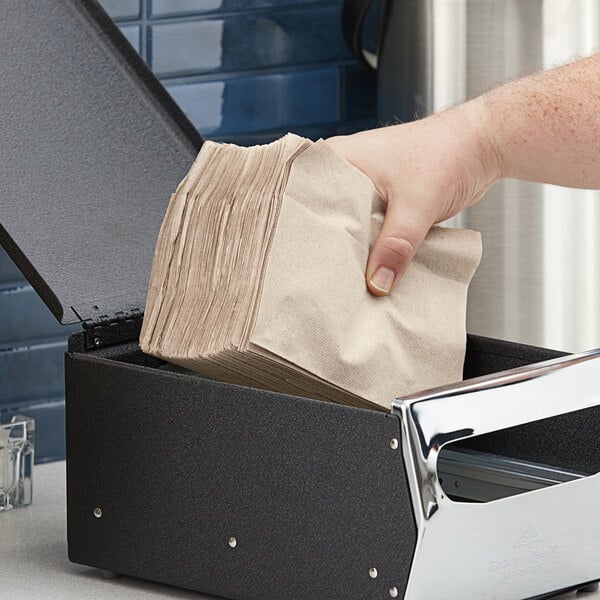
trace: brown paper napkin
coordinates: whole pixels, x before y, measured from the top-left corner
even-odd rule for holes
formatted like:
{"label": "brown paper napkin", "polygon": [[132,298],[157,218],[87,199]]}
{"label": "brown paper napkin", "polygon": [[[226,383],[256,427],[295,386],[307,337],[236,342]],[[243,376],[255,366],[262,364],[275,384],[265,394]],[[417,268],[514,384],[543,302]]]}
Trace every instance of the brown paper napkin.
{"label": "brown paper napkin", "polygon": [[369,249],[380,230],[385,208],[371,181],[322,142],[313,143],[290,134],[270,145],[246,148],[206,142],[192,168],[172,198],[158,240],[140,343],[144,351],[204,374],[225,381],[365,407],[388,409],[394,397],[461,379],[465,347],[466,290],[481,257],[480,235],[473,231],[433,227],[399,285],[388,297],[376,298],[367,291],[364,276]]}

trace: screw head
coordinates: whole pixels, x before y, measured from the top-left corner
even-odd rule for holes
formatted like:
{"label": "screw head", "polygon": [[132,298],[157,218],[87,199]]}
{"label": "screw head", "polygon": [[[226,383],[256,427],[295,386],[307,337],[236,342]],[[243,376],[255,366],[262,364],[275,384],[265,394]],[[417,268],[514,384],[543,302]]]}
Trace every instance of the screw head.
{"label": "screw head", "polygon": [[390,597],[394,598],[398,597],[398,590],[396,587],[392,587],[389,589],[389,593]]}
{"label": "screw head", "polygon": [[95,346],[99,346],[101,342],[100,338],[96,337],[95,339],[94,337],[94,344]]}
{"label": "screw head", "polygon": [[93,512],[94,516],[97,518],[101,518],[102,516],[102,510],[100,507],[96,507]]}
{"label": "screw head", "polygon": [[399,443],[397,439],[396,438],[392,438],[390,441],[390,448],[394,450],[398,449],[399,445]]}
{"label": "screw head", "polygon": [[235,548],[237,545],[237,541],[235,537],[230,537],[228,541],[229,545],[231,548]]}
{"label": "screw head", "polygon": [[373,567],[369,569],[369,576],[373,579],[377,578],[378,574],[378,572],[376,568]]}

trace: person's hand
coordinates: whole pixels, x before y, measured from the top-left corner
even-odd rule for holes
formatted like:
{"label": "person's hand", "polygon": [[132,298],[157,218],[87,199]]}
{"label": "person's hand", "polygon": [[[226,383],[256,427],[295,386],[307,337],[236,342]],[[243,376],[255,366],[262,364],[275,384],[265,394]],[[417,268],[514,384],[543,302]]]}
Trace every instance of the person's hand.
{"label": "person's hand", "polygon": [[600,189],[600,153],[597,146],[600,135],[600,100],[596,83],[600,78],[600,53],[573,63],[510,82],[475,99],[433,116],[414,122],[326,140],[334,150],[368,176],[388,204],[381,232],[370,253],[366,270],[367,285],[375,295],[387,295],[401,277],[432,224],[447,219],[480,199],[493,182],[503,177],[588,189]]}
{"label": "person's hand", "polygon": [[455,215],[462,209],[475,203],[501,175],[500,159],[486,125],[485,108],[478,99],[418,121],[328,139],[327,143],[340,155],[368,176],[387,203],[386,216],[379,236],[371,250],[366,269],[366,279],[369,290],[377,296],[387,295],[402,276],[431,226]]}

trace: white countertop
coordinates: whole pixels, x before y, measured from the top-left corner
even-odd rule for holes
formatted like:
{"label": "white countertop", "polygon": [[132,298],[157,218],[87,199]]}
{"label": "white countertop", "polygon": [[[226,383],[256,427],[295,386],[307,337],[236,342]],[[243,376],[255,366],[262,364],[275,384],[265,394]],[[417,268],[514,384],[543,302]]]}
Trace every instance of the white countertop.
{"label": "white countertop", "polygon": [[[27,508],[0,513],[0,597],[41,600],[127,600],[131,599],[168,598],[199,600],[214,598],[205,595],[128,577],[112,580],[104,580],[97,570],[70,563],[67,557],[65,499],[65,462],[59,462],[46,465],[36,466],[34,472],[34,504]],[[600,600],[600,592],[577,595],[580,600]],[[575,594],[561,595],[560,599],[575,598]]]}

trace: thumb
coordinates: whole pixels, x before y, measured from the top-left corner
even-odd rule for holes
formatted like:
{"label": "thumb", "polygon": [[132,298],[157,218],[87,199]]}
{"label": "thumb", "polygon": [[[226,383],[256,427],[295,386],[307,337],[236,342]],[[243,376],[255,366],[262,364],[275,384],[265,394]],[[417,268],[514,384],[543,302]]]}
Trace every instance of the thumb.
{"label": "thumb", "polygon": [[376,296],[387,296],[403,275],[434,221],[427,216],[418,206],[402,205],[397,202],[389,201],[381,231],[371,250],[367,265],[366,278],[368,288]]}

